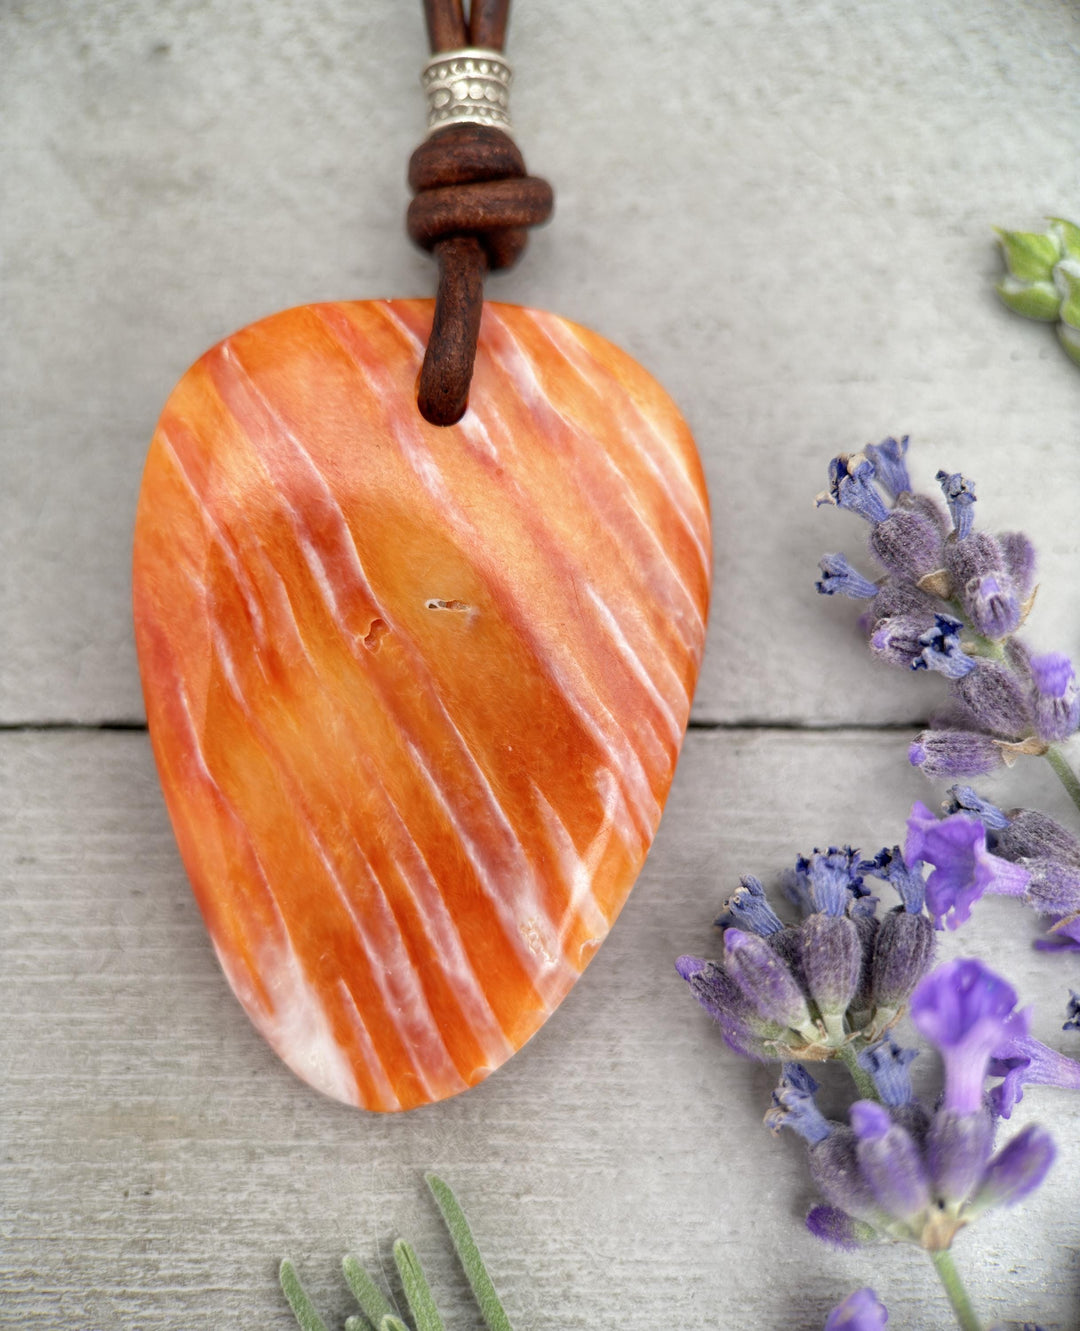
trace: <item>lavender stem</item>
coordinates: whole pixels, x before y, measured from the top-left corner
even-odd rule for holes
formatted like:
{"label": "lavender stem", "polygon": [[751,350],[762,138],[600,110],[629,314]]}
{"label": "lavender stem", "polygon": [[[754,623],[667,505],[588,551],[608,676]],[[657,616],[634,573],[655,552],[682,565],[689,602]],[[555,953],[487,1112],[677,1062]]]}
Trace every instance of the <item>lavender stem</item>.
{"label": "lavender stem", "polygon": [[983,1331],[982,1325],[975,1311],[953,1262],[950,1251],[946,1249],[929,1253],[929,1255],[947,1295],[958,1323],[963,1331]]}
{"label": "lavender stem", "polygon": [[1080,810],[1080,779],[1064,756],[1058,744],[1051,744],[1044,756],[1058,777],[1076,807]]}
{"label": "lavender stem", "polygon": [[838,1052],[850,1075],[861,1098],[874,1101],[880,1103],[880,1097],[873,1079],[868,1071],[858,1064],[857,1057],[857,1051],[850,1043],[840,1047]]}

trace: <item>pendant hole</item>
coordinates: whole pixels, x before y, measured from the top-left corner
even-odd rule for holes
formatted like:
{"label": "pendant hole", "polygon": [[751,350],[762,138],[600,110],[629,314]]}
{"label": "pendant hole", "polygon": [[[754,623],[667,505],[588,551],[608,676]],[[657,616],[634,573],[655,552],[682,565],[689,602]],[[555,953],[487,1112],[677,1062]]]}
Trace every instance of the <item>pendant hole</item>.
{"label": "pendant hole", "polygon": [[368,633],[363,639],[363,643],[368,649],[373,651],[378,650],[381,639],[389,630],[385,621],[380,618],[372,620]]}
{"label": "pendant hole", "polygon": [[431,598],[425,602],[426,608],[430,610],[445,610],[461,612],[467,611],[471,608],[468,603],[456,599],[448,600]]}

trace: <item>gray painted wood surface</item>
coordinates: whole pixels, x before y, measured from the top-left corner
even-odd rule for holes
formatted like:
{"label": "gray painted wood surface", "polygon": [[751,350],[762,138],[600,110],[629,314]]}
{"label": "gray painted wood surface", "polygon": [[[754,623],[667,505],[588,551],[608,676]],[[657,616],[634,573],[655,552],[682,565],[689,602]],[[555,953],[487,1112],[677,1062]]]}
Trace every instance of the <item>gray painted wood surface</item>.
{"label": "gray painted wood surface", "polygon": [[[317,1097],[280,1066],[247,1023],[214,962],[173,846],[145,735],[94,728],[142,717],[128,613],[130,528],[144,448],[171,383],[207,344],[272,309],[314,299],[426,293],[433,274],[401,234],[405,161],[421,130],[419,5],[337,1],[21,3],[0,9],[0,143],[4,353],[0,379],[0,724],[0,925],[4,1020],[0,1025],[0,1325],[19,1329],[289,1327],[274,1267],[289,1252],[335,1327],[348,1308],[336,1261],[345,1250],[385,1268],[394,1235],[410,1234],[463,1326],[470,1314],[420,1177],[435,1167],[457,1188],[519,1328],[681,1325],[807,1331],[850,1289],[869,1280],[890,1305],[893,1326],[924,1331],[948,1324],[945,1306],[920,1255],[895,1248],[851,1258],[818,1249],[799,1228],[811,1196],[798,1146],[761,1128],[773,1075],[735,1061],[672,973],[674,955],[716,947],[710,919],[740,872],[773,876],[799,851],[836,839],[872,846],[898,838],[909,803],[928,789],[904,762],[905,733],[872,728],[926,714],[929,683],[871,670],[851,628],[851,606],[819,602],[810,589],[819,552],[859,546],[859,523],[810,506],[832,452],[907,430],[923,483],[941,463],[977,477],[981,521],[1035,531],[1045,582],[1031,630],[1039,646],[1080,649],[1080,582],[1075,578],[1080,378],[1047,331],[997,307],[991,225],[1036,226],[1044,213],[1080,213],[1075,161],[1080,15],[1071,3],[856,3],[518,4],[511,32],[519,136],[530,165],[556,185],[559,212],[518,269],[491,282],[492,297],[555,309],[626,345],[671,389],[698,435],[715,509],[717,592],[696,716],[692,731],[658,843],[616,930],[564,1006],[519,1057],[466,1097],[395,1119],[359,1115]],[[1080,1325],[1080,1102],[1031,1090],[1013,1121],[1055,1124],[1061,1158],[1038,1196],[960,1237],[957,1253],[987,1319],[1034,1317],[1046,1328]],[[1062,1047],[1061,1010],[1077,967],[1032,953],[1035,921],[1007,902],[985,902],[970,933],[942,943],[980,949],[1038,1008],[1038,1033]],[[1063,811],[1049,774],[1028,765],[1006,777],[1001,796]]]}
{"label": "gray painted wood surface", "polygon": [[[825,734],[692,732],[653,856],[610,938],[562,1008],[510,1063],[466,1096],[402,1116],[363,1115],[319,1098],[277,1062],[234,1002],[209,948],[159,800],[148,743],[143,734],[5,735],[0,748],[10,814],[0,847],[5,889],[4,1157],[3,1324],[17,1328],[289,1326],[274,1281],[275,1260],[290,1253],[338,1327],[349,1303],[336,1264],[347,1249],[377,1268],[398,1232],[413,1236],[439,1284],[460,1295],[420,1174],[434,1167],[458,1189],[519,1328],[653,1326],[817,1329],[829,1306],[858,1284],[872,1280],[900,1328],[937,1328],[949,1319],[924,1258],[896,1247],[853,1258],[825,1251],[800,1228],[812,1196],[799,1146],[762,1128],[775,1071],[739,1063],[689,997],[671,965],[678,952],[715,949],[711,918],[740,872],[773,877],[800,851],[831,839],[872,847],[899,837],[908,801],[925,787],[902,763],[903,736],[853,731]],[[1076,1181],[1080,1167],[1080,1096],[1032,1088],[1012,1121],[1053,1123],[1062,1153],[1045,1187],[1022,1209],[988,1218],[957,1240],[957,1255],[987,1316],[1037,1315],[1043,1327],[1075,1327],[1080,1291]],[[942,938],[944,952],[976,947],[1038,1007],[1037,1033],[1057,1043],[1071,966],[1033,954],[1034,920],[1011,902],[982,902],[971,932]],[[1035,768],[997,788],[1065,812],[1047,776]],[[938,1075],[926,1056],[923,1084]],[[824,1079],[837,1095],[844,1077]]]}

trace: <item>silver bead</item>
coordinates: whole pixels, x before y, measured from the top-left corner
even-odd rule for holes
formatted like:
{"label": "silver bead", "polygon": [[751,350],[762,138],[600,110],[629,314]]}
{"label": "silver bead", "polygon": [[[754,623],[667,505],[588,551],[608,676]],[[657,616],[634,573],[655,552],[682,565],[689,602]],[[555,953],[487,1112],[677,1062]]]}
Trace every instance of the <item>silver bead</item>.
{"label": "silver bead", "polygon": [[513,134],[509,113],[509,90],[513,75],[511,66],[499,52],[477,48],[466,48],[437,54],[423,67],[422,82],[428,101],[428,134],[450,125],[464,122],[494,126],[508,134]]}

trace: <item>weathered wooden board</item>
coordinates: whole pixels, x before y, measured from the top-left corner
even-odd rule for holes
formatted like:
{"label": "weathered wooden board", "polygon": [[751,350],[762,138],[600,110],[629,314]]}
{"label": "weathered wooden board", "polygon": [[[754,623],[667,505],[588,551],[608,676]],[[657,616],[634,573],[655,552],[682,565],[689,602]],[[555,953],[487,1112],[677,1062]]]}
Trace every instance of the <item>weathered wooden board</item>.
{"label": "weathered wooden board", "polygon": [[[1077,211],[1074,140],[1080,111],[1080,13],[1060,2],[908,5],[830,0],[811,6],[701,0],[664,9],[635,0],[619,6],[520,4],[511,28],[516,120],[528,162],[556,185],[559,211],[518,269],[491,282],[492,296],[562,312],[624,345],[668,386],[698,434],[715,502],[718,593],[697,712],[700,719],[829,722],[910,718],[924,710],[924,690],[901,680],[886,695],[842,639],[849,618],[810,590],[818,552],[857,544],[856,528],[810,508],[831,453],[908,430],[924,482],[941,464],[970,471],[980,483],[980,518],[1038,528],[1046,583],[1036,632],[1075,649],[1080,611],[1072,515],[1080,474],[1075,438],[1080,379],[1047,330],[1014,318],[996,305],[991,225],[1035,226],[1045,213]],[[432,266],[404,240],[405,162],[422,129],[420,5],[301,1],[63,5],[27,0],[1,12],[0,155],[4,192],[0,477],[0,720],[102,720],[142,715],[129,626],[129,537],[143,455],[159,409],[175,380],[206,345],[273,309],[316,299],[429,293]]]}
{"label": "weathered wooden board", "polygon": [[[473,1324],[420,1174],[433,1166],[457,1188],[518,1327],[681,1327],[810,1331],[847,1291],[870,1279],[906,1331],[938,1331],[949,1315],[921,1255],[894,1247],[851,1258],[820,1249],[799,1227],[812,1196],[797,1143],[772,1140],[761,1124],[774,1074],[729,1055],[672,970],[675,954],[715,946],[711,917],[741,871],[772,878],[799,851],[837,839],[872,847],[899,836],[908,802],[928,789],[903,763],[903,735],[693,732],[658,842],[613,935],[560,1011],[519,1055],[472,1093],[401,1117],[365,1116],[317,1096],[284,1069],[248,1024],[214,961],[173,847],[144,734],[25,734],[0,737],[3,1007],[0,1098],[0,1327],[67,1331],[292,1325],[274,1282],[277,1259],[290,1253],[335,1328],[349,1307],[336,1263],[345,1250],[386,1269],[394,1236],[412,1235],[460,1326]],[[1019,1210],[985,1220],[958,1240],[957,1258],[987,1319],[1036,1317],[1043,1326],[1073,1327],[1080,1302],[1080,1222],[1075,1205],[1080,1156],[1080,1097],[1033,1089],[1012,1120],[1053,1126],[1061,1155],[1045,1187]],[[979,949],[1038,1007],[1037,1033],[1079,1053],[1080,1038],[1059,1031],[1073,965],[1033,954],[1034,921],[1011,902],[982,902],[970,931],[943,939],[947,951]],[[1015,771],[998,791],[1064,812],[1048,773],[1035,766]]]}

